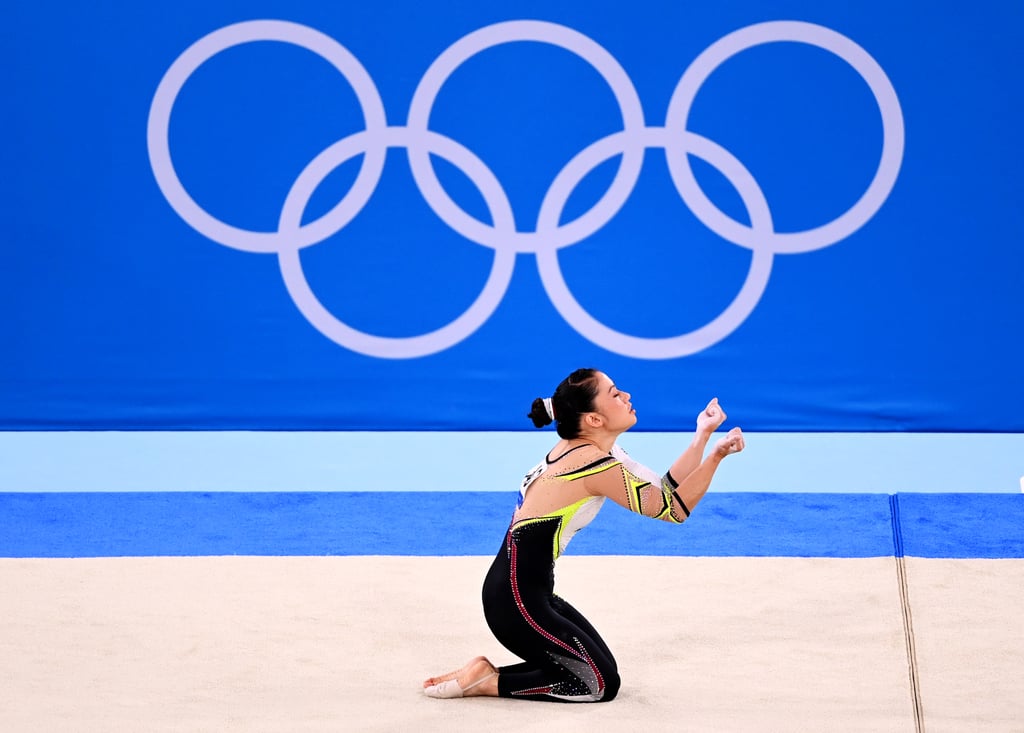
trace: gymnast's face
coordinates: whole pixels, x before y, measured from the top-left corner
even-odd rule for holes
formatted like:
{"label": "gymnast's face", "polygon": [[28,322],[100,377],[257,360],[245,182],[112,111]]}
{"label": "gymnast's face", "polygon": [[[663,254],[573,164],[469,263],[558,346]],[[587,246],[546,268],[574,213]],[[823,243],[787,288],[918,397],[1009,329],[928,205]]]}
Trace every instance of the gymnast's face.
{"label": "gymnast's face", "polygon": [[604,420],[605,428],[613,432],[623,432],[636,424],[637,419],[631,403],[631,394],[618,388],[607,374],[599,372],[597,376],[598,384],[597,393],[594,399],[594,412]]}

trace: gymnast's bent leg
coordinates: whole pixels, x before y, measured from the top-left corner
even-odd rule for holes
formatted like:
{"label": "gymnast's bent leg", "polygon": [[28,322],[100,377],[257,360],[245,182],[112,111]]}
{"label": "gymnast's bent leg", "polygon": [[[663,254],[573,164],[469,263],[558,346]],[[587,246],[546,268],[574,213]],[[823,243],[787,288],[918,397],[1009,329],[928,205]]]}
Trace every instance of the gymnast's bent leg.
{"label": "gymnast's bent leg", "polygon": [[498,668],[498,693],[500,697],[559,702],[608,702],[615,698],[621,684],[616,663],[607,646],[588,621],[570,605],[557,596],[543,600],[537,599],[521,608],[488,609],[487,619],[493,633],[504,646],[525,660],[521,663]]}

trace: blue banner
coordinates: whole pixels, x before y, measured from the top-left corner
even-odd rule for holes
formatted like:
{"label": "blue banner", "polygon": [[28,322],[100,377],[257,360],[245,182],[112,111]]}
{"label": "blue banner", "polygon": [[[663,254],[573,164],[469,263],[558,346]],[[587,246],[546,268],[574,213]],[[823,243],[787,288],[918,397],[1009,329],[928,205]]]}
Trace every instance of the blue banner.
{"label": "blue banner", "polygon": [[542,3],[318,2],[16,3],[2,42],[4,266],[0,271],[0,429],[521,430],[530,403],[579,365],[599,367],[633,395],[641,430],[686,430],[709,397],[718,395],[736,425],[763,431],[1024,431],[1024,297],[1024,208],[1021,204],[1024,4],[931,5],[929,11],[872,0],[849,7],[805,2],[639,3],[586,2]]}

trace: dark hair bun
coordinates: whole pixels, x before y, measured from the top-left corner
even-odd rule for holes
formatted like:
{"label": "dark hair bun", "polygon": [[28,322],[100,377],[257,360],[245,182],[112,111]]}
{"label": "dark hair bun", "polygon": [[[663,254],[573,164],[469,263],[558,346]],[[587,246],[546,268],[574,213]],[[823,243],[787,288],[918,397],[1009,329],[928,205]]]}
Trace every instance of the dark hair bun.
{"label": "dark hair bun", "polygon": [[541,428],[550,424],[552,420],[546,409],[542,398],[536,398],[532,403],[531,410],[527,415],[531,420],[536,428]]}

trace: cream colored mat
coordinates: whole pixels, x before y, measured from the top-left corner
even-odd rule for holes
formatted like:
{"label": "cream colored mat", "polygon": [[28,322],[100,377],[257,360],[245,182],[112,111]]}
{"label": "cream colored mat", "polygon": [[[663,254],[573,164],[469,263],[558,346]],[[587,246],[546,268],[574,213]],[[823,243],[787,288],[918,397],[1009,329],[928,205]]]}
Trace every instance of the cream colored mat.
{"label": "cream colored mat", "polygon": [[[914,731],[915,719],[895,559],[566,557],[559,561],[557,590],[592,620],[616,654],[624,686],[611,704],[565,705],[486,699],[439,701],[421,696],[420,681],[485,653],[498,665],[515,660],[490,637],[480,610],[479,585],[490,558],[331,557],[327,558],[164,558],[0,560],[0,730],[10,731],[588,731]],[[931,710],[942,724],[933,730],[1023,730],[1021,696],[1008,694],[1021,677],[1019,612],[1024,596],[1023,561],[914,561],[908,566],[927,730]]]}
{"label": "cream colored mat", "polygon": [[906,558],[908,585],[926,727],[929,733],[960,733],[964,731],[1024,731],[1024,559],[948,560]]}

